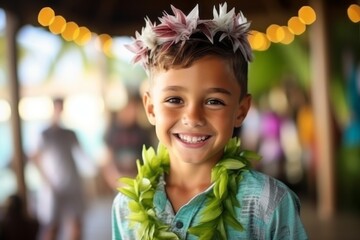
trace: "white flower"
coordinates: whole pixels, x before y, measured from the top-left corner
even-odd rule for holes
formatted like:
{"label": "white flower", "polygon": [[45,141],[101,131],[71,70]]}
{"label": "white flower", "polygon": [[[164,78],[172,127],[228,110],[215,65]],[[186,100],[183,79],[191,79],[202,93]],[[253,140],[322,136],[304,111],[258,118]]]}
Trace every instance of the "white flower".
{"label": "white flower", "polygon": [[236,17],[236,25],[240,25],[248,23],[247,19],[245,18],[242,12],[239,12]]}
{"label": "white flower", "polygon": [[215,25],[215,29],[212,30],[215,32],[219,31],[230,32],[232,29],[234,24],[235,10],[234,8],[227,12],[227,3],[224,3],[222,6],[220,3],[219,8],[219,13],[214,6],[213,13],[214,18],[213,21]]}
{"label": "white flower", "polygon": [[170,46],[179,42],[188,40],[192,34],[196,31],[197,26],[199,17],[198,4],[187,16],[180,10],[171,5],[172,10],[175,15],[170,15],[165,12],[163,17],[159,19],[161,23],[157,26],[154,29],[158,37],[159,44],[165,44],[165,46]]}
{"label": "white flower", "polygon": [[150,50],[153,50],[157,45],[157,37],[155,31],[154,33],[155,22],[153,25],[150,21],[149,18],[145,18],[146,26],[142,28],[142,33],[137,36],[137,39],[142,41],[145,46]]}

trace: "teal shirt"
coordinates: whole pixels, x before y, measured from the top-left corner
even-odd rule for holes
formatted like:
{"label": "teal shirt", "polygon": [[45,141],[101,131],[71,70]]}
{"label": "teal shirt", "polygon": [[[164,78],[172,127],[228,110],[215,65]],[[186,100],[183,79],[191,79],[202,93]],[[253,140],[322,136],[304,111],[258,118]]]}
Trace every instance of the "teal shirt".
{"label": "teal shirt", "polygon": [[[258,240],[263,239],[289,239],[293,240],[302,239],[308,239],[299,215],[300,205],[298,197],[283,183],[275,179],[256,171],[250,170],[242,173],[244,179],[240,182],[236,199],[240,200],[241,208],[236,208],[236,215],[239,222],[243,225],[245,230],[241,232],[233,230],[229,225],[226,230],[230,239],[254,239]],[[194,197],[175,214],[169,200],[166,195],[165,187],[165,183],[162,178],[159,182],[154,198],[154,204],[157,216],[165,223],[171,226],[171,230],[176,233],[182,239],[190,240],[197,239],[197,237],[187,233],[189,228],[196,225],[199,214],[204,205],[206,198],[206,193],[212,190],[212,187]],[[125,218],[129,214],[128,203],[129,199],[120,192],[114,200],[112,211],[112,240],[136,240],[136,228],[129,228],[129,221]]]}

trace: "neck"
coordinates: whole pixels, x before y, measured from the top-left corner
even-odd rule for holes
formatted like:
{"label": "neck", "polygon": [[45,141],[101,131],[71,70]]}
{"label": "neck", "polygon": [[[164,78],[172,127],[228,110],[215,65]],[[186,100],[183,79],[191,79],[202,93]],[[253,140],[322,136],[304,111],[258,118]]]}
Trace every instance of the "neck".
{"label": "neck", "polygon": [[171,167],[169,173],[165,178],[166,182],[166,190],[168,198],[172,205],[174,211],[176,212],[184,205],[190,201],[193,197],[209,188],[211,184],[211,169],[203,168],[177,168]]}
{"label": "neck", "polygon": [[174,185],[181,187],[185,187],[193,188],[197,186],[203,186],[205,185],[210,186],[211,182],[211,170],[214,165],[207,164],[197,165],[185,163],[178,164],[174,162],[171,162],[169,173],[166,179],[167,184]]}
{"label": "neck", "polygon": [[206,188],[211,185],[211,168],[179,168],[171,167],[169,173],[166,177],[166,182],[168,186],[174,186],[185,189],[192,189],[201,188],[205,187]]}

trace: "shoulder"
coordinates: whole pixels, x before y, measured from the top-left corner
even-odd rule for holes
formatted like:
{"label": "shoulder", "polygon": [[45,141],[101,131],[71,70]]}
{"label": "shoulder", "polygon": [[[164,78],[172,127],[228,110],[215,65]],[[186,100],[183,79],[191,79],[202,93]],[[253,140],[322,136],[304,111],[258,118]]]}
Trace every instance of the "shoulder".
{"label": "shoulder", "polygon": [[129,211],[128,205],[130,200],[129,198],[120,192],[118,192],[113,201],[112,206],[112,217],[114,222],[123,222],[130,212]]}
{"label": "shoulder", "polygon": [[76,135],[75,131],[71,129],[67,128],[62,128],[62,132],[65,134],[74,136],[75,135]]}
{"label": "shoulder", "polygon": [[130,199],[122,193],[120,192],[118,192],[115,197],[113,201],[113,209],[118,209],[122,208],[127,205]]}
{"label": "shoulder", "polygon": [[256,193],[261,192],[265,194],[272,194],[269,192],[275,193],[280,196],[282,196],[287,193],[289,192],[289,193],[293,194],[292,190],[285,184],[279,180],[263,173],[253,170],[249,170],[242,173],[242,181],[241,181],[239,186],[239,190],[244,190],[249,189],[249,191],[256,192]]}
{"label": "shoulder", "polygon": [[120,192],[115,196],[115,197],[113,201],[112,210],[112,233],[113,239],[136,239],[136,230],[130,227],[128,217],[130,213],[130,211],[128,205],[130,199],[126,196]]}
{"label": "shoulder", "polygon": [[291,205],[296,211],[300,211],[300,203],[298,198],[296,194],[286,185],[280,181],[272,177],[262,173],[252,170],[250,170],[242,173],[242,180],[239,185],[238,194],[244,206],[248,205],[256,208],[262,214],[264,218],[269,218],[274,212],[287,205]]}
{"label": "shoulder", "polygon": [[60,134],[65,141],[68,141],[72,143],[77,142],[77,136],[75,131],[71,129],[67,128],[61,128],[61,131],[59,131],[59,136]]}

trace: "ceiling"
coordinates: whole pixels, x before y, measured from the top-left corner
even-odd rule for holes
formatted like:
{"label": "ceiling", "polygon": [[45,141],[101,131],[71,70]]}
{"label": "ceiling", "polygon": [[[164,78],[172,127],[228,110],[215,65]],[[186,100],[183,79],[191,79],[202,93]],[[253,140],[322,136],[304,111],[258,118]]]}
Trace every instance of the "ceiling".
{"label": "ceiling", "polygon": [[[161,15],[163,11],[171,12],[170,4],[184,11],[185,14],[189,13],[196,4],[199,3],[200,18],[211,18],[213,6],[217,6],[225,1],[205,0],[199,0],[195,1],[185,0],[178,1],[162,0],[151,1],[147,0],[131,0],[127,1],[119,0],[18,0],[0,0],[0,7],[16,15],[20,21],[21,25],[30,24],[38,26],[37,17],[39,10],[43,7],[48,6],[53,8],[56,15],[61,15],[68,21],[74,21],[80,26],[86,26],[92,31],[100,34],[105,33],[115,36],[126,35],[133,35],[136,30],[140,30],[144,23],[144,17],[147,16],[154,22]],[[266,27],[273,23],[281,25],[286,25],[289,18],[296,15],[300,7],[304,5],[310,5],[308,0],[227,0],[228,9],[235,7],[237,11],[242,11],[248,20],[252,21],[252,28],[257,30],[264,31]],[[329,12],[340,11],[346,11],[346,7],[352,2],[357,1],[343,0],[324,0],[326,8]],[[312,0],[312,2],[319,0]]]}

